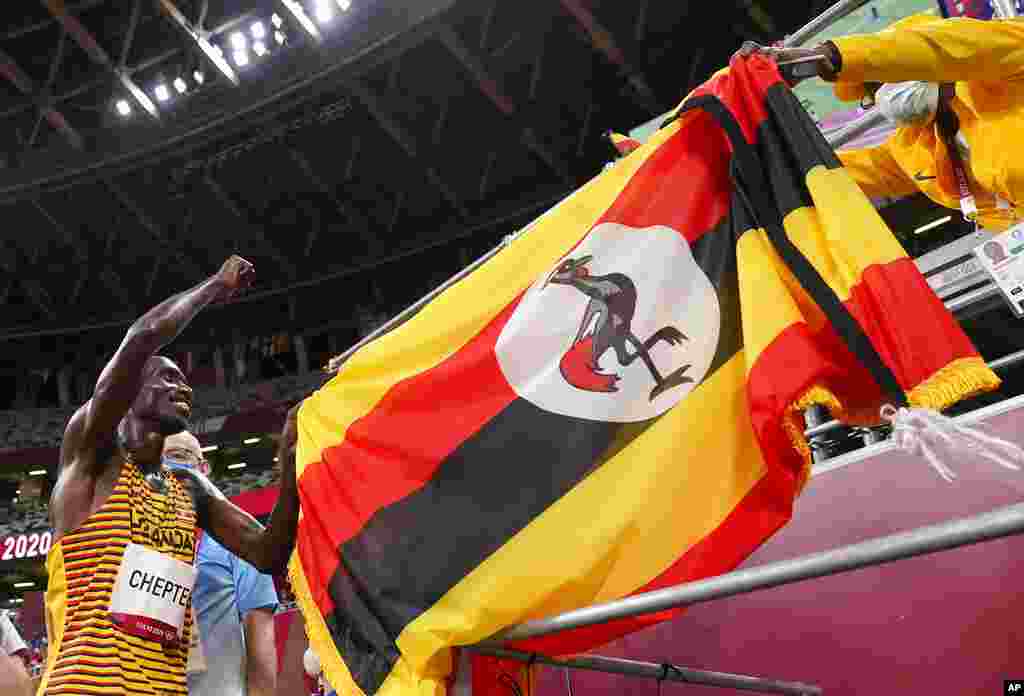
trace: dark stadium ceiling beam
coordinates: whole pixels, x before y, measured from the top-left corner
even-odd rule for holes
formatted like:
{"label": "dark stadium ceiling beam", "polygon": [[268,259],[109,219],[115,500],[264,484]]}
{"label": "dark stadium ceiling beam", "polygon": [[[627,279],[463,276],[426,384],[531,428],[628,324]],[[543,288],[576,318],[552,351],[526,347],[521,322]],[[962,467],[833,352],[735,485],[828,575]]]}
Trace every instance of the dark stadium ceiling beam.
{"label": "dark stadium ceiling beam", "polygon": [[74,250],[78,262],[83,263],[86,256],[86,245],[81,237],[72,233],[70,229],[59,221],[43,204],[38,198],[34,198],[29,201],[33,207],[49,224],[52,228],[65,243]]}
{"label": "dark stadium ceiling beam", "polygon": [[[52,17],[0,33],[0,41],[8,41],[32,33],[45,29],[58,22],[57,18]],[[111,1],[112,0],[83,0],[80,2],[74,3],[68,9],[68,13],[77,14],[87,11]]]}
{"label": "dark stadium ceiling beam", "polygon": [[480,32],[480,50],[487,54],[488,51],[488,39],[491,27],[493,23],[497,8],[498,0],[490,0],[487,11],[483,20]]}
{"label": "dark stadium ceiling beam", "polygon": [[380,99],[365,85],[357,80],[350,80],[345,83],[351,94],[357,98],[381,127],[411,159],[422,167],[427,176],[451,206],[455,208],[463,219],[468,219],[468,213],[455,191],[446,183],[432,164],[423,157],[415,137],[399,124],[382,104]]}
{"label": "dark stadium ceiling beam", "polygon": [[[285,146],[289,156],[313,185],[330,200],[340,214],[352,224],[363,241],[368,243],[372,240],[369,226],[365,218],[337,196],[332,187],[318,175],[306,155],[293,146]],[[306,257],[310,256],[317,232],[316,226],[311,226],[306,249]]]}
{"label": "dark stadium ceiling beam", "polygon": [[4,242],[0,250],[0,268],[12,277],[21,285],[29,299],[48,319],[55,319],[52,300],[49,294],[39,281],[41,269],[20,267],[16,260],[18,255],[17,249],[10,242]]}
{"label": "dark stadium ceiling beam", "polygon": [[145,294],[147,299],[152,297],[156,279],[158,276],[163,264],[163,255],[155,255],[153,266],[147,278]]}
{"label": "dark stadium ceiling beam", "polygon": [[105,178],[102,182],[108,192],[126,209],[134,216],[139,223],[150,235],[159,246],[157,253],[169,253],[182,263],[187,269],[191,277],[197,280],[206,275],[196,262],[188,256],[180,249],[174,247],[170,242],[169,237],[159,224],[148,214],[142,206],[112,181]]}
{"label": "dark stadium ceiling beam", "polygon": [[[66,92],[56,95],[50,95],[50,104],[54,106],[109,84],[109,76],[103,75],[80,84]],[[169,61],[182,54],[184,50],[180,47],[174,47],[134,65],[124,67],[125,72],[130,76]],[[33,108],[33,102],[29,102],[16,105],[0,111],[0,118],[7,118]],[[239,23],[239,18],[233,18],[205,33],[209,35],[219,35]],[[68,10],[72,13],[87,3],[82,3]],[[240,17],[244,20],[251,17],[251,13],[247,13]],[[58,20],[49,20],[48,24],[56,22]]]}
{"label": "dark stadium ceiling beam", "polygon": [[470,50],[448,24],[442,24],[438,31],[438,38],[446,48],[463,66],[471,74],[479,89],[494,105],[505,116],[520,130],[522,143],[535,154],[566,183],[570,183],[572,179],[567,165],[540,141],[534,129],[519,116],[520,112],[513,100],[503,93],[499,84],[488,72],[481,59]]}
{"label": "dark stadium ceiling beam", "polygon": [[640,99],[640,105],[659,114],[665,110],[664,105],[660,104],[645,75],[630,62],[610,31],[604,27],[586,5],[584,0],[558,0],[568,13],[569,12],[586,32],[594,49],[599,52],[620,69]]}
{"label": "dark stadium ceiling beam", "polygon": [[157,0],[161,13],[165,17],[183,34],[194,44],[204,61],[230,81],[233,85],[238,86],[240,82],[237,74],[227,62],[223,55],[216,50],[209,40],[209,32],[204,31],[200,26],[193,26],[171,0]]}
{"label": "dark stadium ceiling beam", "polygon": [[391,219],[387,231],[388,238],[390,238],[399,220],[405,203],[406,195],[406,191],[399,191],[396,195]]}
{"label": "dark stadium ceiling beam", "polygon": [[201,0],[198,15],[194,26],[199,29],[204,28],[209,11],[209,0]]}
{"label": "dark stadium ceiling beam", "polygon": [[40,0],[42,4],[60,23],[64,29],[86,53],[94,63],[102,67],[115,76],[118,81],[132,96],[139,105],[155,120],[160,121],[160,115],[154,103],[132,79],[128,71],[117,66],[91,33],[66,6],[63,0]]}
{"label": "dark stadium ceiling beam", "polygon": [[127,29],[122,41],[120,56],[118,62],[119,68],[123,70],[127,65],[128,59],[134,40],[135,35],[141,18],[142,10],[142,0],[131,0],[132,4],[130,17]]}
{"label": "dark stadium ceiling beam", "polygon": [[639,4],[634,32],[634,40],[637,44],[641,44],[646,40],[647,20],[648,14],[650,7],[650,0],[642,0]]}
{"label": "dark stadium ceiling beam", "polygon": [[67,299],[68,306],[75,306],[86,281],[91,273],[88,261],[88,249],[81,237],[75,234],[52,214],[38,198],[34,198],[29,201],[35,210],[44,218],[63,241],[75,251],[75,263],[78,268],[78,275],[70,295]]}
{"label": "dark stadium ceiling beam", "polygon": [[68,122],[62,113],[53,107],[48,90],[39,90],[33,81],[8,54],[0,50],[0,73],[21,92],[30,98],[42,117],[73,147],[79,150],[83,148],[83,141],[81,136]]}
{"label": "dark stadium ceiling beam", "polygon": [[[246,233],[247,241],[255,246],[257,250],[264,251],[272,258],[284,272],[289,281],[294,281],[298,276],[298,270],[294,263],[285,257],[276,247],[269,238],[264,227],[248,209],[243,202],[238,200],[231,194],[216,180],[212,171],[206,171],[203,176],[204,183],[220,204],[242,223]],[[238,254],[245,256],[246,249],[239,249]]]}

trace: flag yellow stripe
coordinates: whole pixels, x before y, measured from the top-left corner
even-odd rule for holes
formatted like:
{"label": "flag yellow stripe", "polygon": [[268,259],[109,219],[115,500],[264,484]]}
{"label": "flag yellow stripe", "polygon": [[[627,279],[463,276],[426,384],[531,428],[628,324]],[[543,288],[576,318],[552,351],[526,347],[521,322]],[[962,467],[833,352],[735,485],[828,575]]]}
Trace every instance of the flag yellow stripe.
{"label": "flag yellow stripe", "polygon": [[[845,302],[869,265],[890,263],[906,257],[906,253],[845,170],[817,166],[808,173],[806,180],[817,206],[794,209],[784,220],[784,227],[789,238],[818,271],[841,301]],[[764,230],[751,230],[742,236],[737,245],[740,295],[743,306],[758,306],[758,313],[743,313],[744,344],[748,367],[752,367],[762,352],[786,328],[797,323],[806,323],[813,331],[822,328],[826,317],[782,261]]]}
{"label": "flag yellow stripe", "polygon": [[680,127],[677,123],[655,134],[638,153],[595,178],[550,213],[538,219],[529,231],[499,254],[500,263],[487,263],[430,303],[408,322],[358,351],[343,367],[341,373],[305,401],[300,409],[297,465],[299,476],[307,465],[319,460],[322,449],[342,441],[349,425],[370,412],[396,383],[433,368],[461,348],[485,327],[487,323],[543,274],[552,270],[555,264],[601,217],[650,154]]}
{"label": "flag yellow stripe", "polygon": [[745,360],[740,352],[694,392],[477,567],[440,600],[406,627],[396,643],[408,664],[395,677],[428,667],[434,672],[443,669],[447,646],[474,643],[508,625],[631,594],[668,569],[681,555],[680,550],[690,548],[716,529],[763,476],[764,466],[748,416],[745,393]]}

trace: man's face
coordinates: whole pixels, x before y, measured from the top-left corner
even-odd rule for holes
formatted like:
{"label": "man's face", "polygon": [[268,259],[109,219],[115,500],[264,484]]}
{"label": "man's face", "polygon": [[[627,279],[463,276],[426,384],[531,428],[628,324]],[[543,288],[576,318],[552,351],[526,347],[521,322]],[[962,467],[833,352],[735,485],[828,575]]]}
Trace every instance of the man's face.
{"label": "man's face", "polygon": [[155,423],[160,433],[165,436],[181,432],[187,428],[192,406],[192,392],[182,371],[174,362],[164,357],[156,356],[147,362],[140,391],[131,410],[138,418]]}
{"label": "man's face", "polygon": [[199,441],[187,430],[167,437],[164,442],[163,456],[197,470],[205,475],[209,475],[210,467],[203,454]]}

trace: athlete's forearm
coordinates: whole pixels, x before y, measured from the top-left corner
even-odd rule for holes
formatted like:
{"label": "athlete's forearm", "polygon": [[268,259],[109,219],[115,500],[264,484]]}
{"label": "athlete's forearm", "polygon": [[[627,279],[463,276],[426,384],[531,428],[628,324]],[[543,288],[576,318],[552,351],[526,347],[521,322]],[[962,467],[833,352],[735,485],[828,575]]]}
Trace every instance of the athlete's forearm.
{"label": "athlete's forearm", "polygon": [[298,494],[295,467],[295,447],[279,449],[278,454],[282,472],[278,498],[267,527],[262,532],[256,547],[257,559],[249,562],[264,572],[279,572],[285,570],[295,545],[300,504]]}
{"label": "athlete's forearm", "polygon": [[294,446],[278,452],[282,470],[279,497],[267,526],[263,526],[252,516],[225,498],[207,478],[192,470],[174,471],[190,490],[196,509],[198,526],[208,532],[227,549],[263,573],[276,573],[284,570],[294,548],[299,511],[299,503],[294,464]]}
{"label": "athlete's forearm", "polygon": [[218,274],[204,280],[193,287],[166,300],[151,309],[133,324],[128,334],[145,335],[158,349],[171,342],[182,332],[201,310],[216,299],[223,291],[223,285]]}

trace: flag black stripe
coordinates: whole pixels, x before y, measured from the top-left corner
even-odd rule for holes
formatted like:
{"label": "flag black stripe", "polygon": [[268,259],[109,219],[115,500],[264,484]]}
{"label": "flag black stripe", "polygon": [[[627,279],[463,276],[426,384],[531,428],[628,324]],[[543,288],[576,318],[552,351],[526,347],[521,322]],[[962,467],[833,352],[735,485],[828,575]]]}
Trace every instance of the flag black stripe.
{"label": "flag black stripe", "polygon": [[821,140],[825,148],[831,150],[821,133],[807,131],[814,123],[797,103],[795,109],[786,103],[796,101],[791,92],[780,84],[768,89],[766,97],[770,115],[759,127],[757,144],[748,143],[736,118],[716,96],[705,95],[689,101],[683,110],[702,109],[715,118],[729,137],[734,149],[732,166],[737,191],[755,225],[764,229],[780,257],[812,299],[821,309],[847,347],[870,372],[879,386],[895,406],[907,406],[907,397],[895,375],[882,358],[864,330],[817,270],[789,238],[783,224],[784,217],[798,208],[812,205],[805,181],[806,173],[816,165],[830,167],[836,164],[837,158],[820,156],[821,143],[808,145],[806,141]]}

